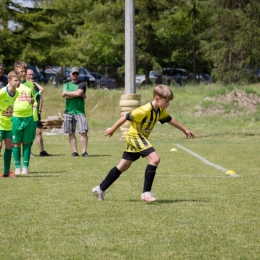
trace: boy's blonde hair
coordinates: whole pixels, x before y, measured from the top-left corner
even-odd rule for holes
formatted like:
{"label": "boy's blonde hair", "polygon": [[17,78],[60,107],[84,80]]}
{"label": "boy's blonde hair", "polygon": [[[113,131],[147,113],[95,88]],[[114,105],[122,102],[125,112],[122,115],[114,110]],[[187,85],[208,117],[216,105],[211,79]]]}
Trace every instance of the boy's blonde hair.
{"label": "boy's blonde hair", "polygon": [[14,65],[14,66],[15,71],[18,67],[19,68],[27,70],[27,63],[23,61],[18,60],[20,61],[16,61]]}
{"label": "boy's blonde hair", "polygon": [[157,85],[153,90],[153,96],[155,99],[155,96],[160,96],[158,97],[163,98],[167,100],[172,100],[174,97],[174,95],[172,91],[168,86],[161,84],[159,85]]}
{"label": "boy's blonde hair", "polygon": [[7,78],[8,76],[9,81],[10,80],[13,78],[19,78],[20,80],[20,74],[14,70],[9,72]]}

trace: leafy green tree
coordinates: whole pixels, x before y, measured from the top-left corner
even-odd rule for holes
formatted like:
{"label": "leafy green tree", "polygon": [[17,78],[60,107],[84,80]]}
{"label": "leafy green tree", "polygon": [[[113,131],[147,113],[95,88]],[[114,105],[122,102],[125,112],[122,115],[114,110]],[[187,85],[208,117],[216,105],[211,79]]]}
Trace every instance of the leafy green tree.
{"label": "leafy green tree", "polygon": [[7,67],[13,68],[13,62],[19,55],[21,51],[19,45],[20,36],[15,33],[15,25],[16,27],[15,20],[16,14],[19,7],[20,6],[16,4],[9,0],[3,0],[0,4],[0,39],[1,43],[0,46],[0,61],[6,64]]}
{"label": "leafy green tree", "polygon": [[210,22],[211,26],[206,31],[204,35],[208,35],[202,43],[202,50],[205,55],[210,58],[214,65],[212,72],[213,76],[225,84],[241,81],[250,81],[250,74],[248,68],[252,69],[254,72],[259,63],[260,53],[258,46],[259,46],[260,34],[260,21],[259,16],[260,4],[258,0],[244,1],[238,1],[230,0],[226,1],[222,0],[211,1],[211,7],[207,10],[211,13]]}
{"label": "leafy green tree", "polygon": [[1,26],[0,30],[4,45],[1,45],[0,52],[1,57],[10,69],[12,68],[15,61],[21,59],[29,63],[44,63],[51,58],[49,51],[52,45],[60,45],[59,37],[57,37],[57,28],[53,26],[51,18],[55,16],[56,10],[48,9],[37,6],[37,2],[34,8],[26,8],[10,0],[3,0],[1,12]]}

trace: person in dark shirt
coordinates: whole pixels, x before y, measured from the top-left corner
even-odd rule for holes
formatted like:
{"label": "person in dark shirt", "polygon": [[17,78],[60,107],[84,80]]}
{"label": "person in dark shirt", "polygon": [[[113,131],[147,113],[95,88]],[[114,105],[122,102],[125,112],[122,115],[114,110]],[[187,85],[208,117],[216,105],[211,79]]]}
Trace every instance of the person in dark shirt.
{"label": "person in dark shirt", "polygon": [[0,64],[0,89],[6,86],[7,86],[8,82],[8,79],[6,75],[4,73],[3,75],[4,67],[4,66],[1,62]]}

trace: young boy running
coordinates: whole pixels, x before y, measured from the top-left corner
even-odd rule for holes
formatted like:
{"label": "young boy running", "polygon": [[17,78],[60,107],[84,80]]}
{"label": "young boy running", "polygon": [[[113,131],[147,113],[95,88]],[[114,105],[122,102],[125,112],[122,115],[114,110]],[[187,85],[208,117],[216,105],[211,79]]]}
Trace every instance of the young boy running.
{"label": "young boy running", "polygon": [[[28,169],[30,157],[31,145],[34,139],[35,135],[35,124],[33,118],[33,108],[32,106],[34,102],[33,95],[33,89],[28,87],[21,83],[17,90],[19,94],[14,104],[12,122],[13,120],[12,132],[12,136],[13,146],[12,150],[14,159],[15,171],[15,175],[22,174],[28,174]],[[15,71],[19,73],[21,82],[25,80],[27,65],[25,62],[19,61],[15,63]],[[23,144],[23,167],[21,172],[20,156],[21,152],[21,144]]]}
{"label": "young boy running", "polygon": [[12,151],[12,125],[13,105],[15,100],[18,96],[18,91],[15,89],[18,88],[20,84],[20,77],[18,73],[14,71],[10,71],[8,75],[8,85],[0,90],[0,139],[1,143],[4,139],[5,144],[5,148],[3,160],[4,160],[4,170],[3,177],[15,178],[16,176],[10,172],[11,157]]}
{"label": "young boy running", "polygon": [[121,173],[127,170],[131,165],[135,161],[141,157],[144,157],[149,161],[145,171],[143,191],[141,195],[141,201],[154,202],[157,200],[151,192],[153,182],[156,172],[157,166],[159,165],[160,159],[157,153],[148,140],[148,137],[156,123],[159,121],[162,123],[167,123],[183,131],[187,138],[195,138],[194,134],[169,115],[165,109],[170,105],[170,102],[174,96],[171,90],[165,85],[157,85],[153,91],[153,100],[145,105],[138,108],[123,116],[110,128],[105,131],[105,136],[112,136],[117,129],[128,120],[132,123],[126,135],[126,146],[121,160],[117,166],[113,167],[103,181],[97,186],[92,189],[92,191],[99,201],[104,200],[105,190],[119,177]]}

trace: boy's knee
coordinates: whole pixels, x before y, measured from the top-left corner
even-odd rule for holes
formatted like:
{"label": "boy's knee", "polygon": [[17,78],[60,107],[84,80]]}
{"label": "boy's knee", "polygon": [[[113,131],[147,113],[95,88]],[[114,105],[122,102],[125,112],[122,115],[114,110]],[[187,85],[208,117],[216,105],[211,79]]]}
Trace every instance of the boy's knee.
{"label": "boy's knee", "polygon": [[160,157],[158,157],[155,161],[156,166],[158,166],[160,162]]}
{"label": "boy's knee", "polygon": [[160,162],[160,158],[158,156],[157,158],[154,158],[148,163],[155,166],[158,166]]}

